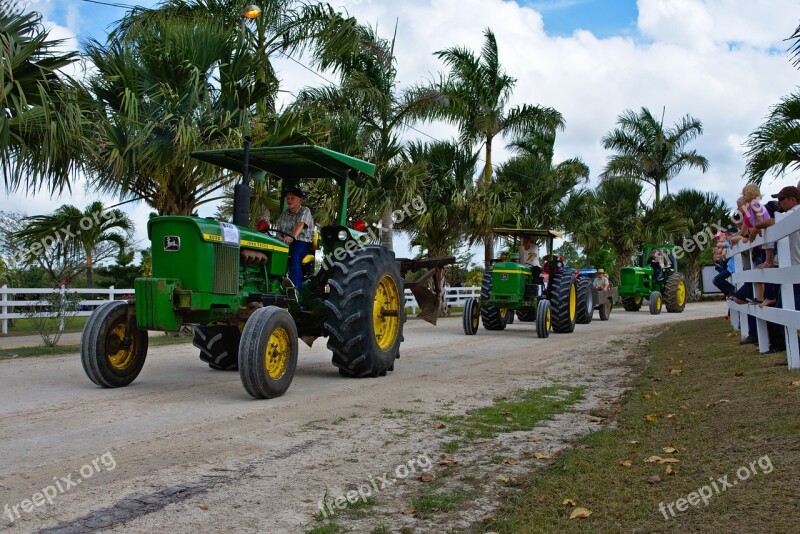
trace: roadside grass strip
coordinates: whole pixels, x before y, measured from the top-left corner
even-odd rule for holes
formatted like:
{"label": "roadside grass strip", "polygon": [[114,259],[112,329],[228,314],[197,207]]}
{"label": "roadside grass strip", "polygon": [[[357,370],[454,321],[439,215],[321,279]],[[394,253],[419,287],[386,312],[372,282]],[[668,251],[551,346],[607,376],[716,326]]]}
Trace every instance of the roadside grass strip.
{"label": "roadside grass strip", "polygon": [[617,407],[616,424],[587,436],[573,449],[560,455],[547,471],[529,480],[524,491],[510,499],[492,523],[474,527],[476,532],[492,531],[499,532],[797,532],[797,466],[800,461],[800,374],[787,371],[785,354],[760,355],[752,345],[739,346],[739,337],[722,318],[674,324],[644,347],[632,347],[631,362],[638,376]]}

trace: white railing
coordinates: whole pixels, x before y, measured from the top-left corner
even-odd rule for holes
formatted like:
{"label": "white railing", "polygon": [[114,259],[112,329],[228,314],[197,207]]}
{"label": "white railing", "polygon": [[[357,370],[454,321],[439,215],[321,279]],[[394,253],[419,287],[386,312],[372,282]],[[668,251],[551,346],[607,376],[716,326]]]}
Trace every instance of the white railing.
{"label": "white railing", "polygon": [[[48,301],[36,300],[15,300],[18,295],[29,296],[55,293],[64,289],[42,288],[9,288],[5,284],[0,289],[0,321],[2,325],[2,335],[8,335],[8,320],[13,319],[25,318],[26,314],[13,311],[17,308],[29,308],[33,306],[39,307],[48,305]],[[90,316],[94,308],[110,300],[134,295],[134,289],[117,289],[113,287],[105,289],[68,288],[64,290],[71,294],[103,296],[99,298],[89,298],[78,302],[82,311],[76,312],[77,316]],[[463,306],[468,298],[479,296],[480,287],[452,287],[447,289],[446,300],[452,306]],[[412,308],[412,313],[416,313],[418,305],[410,290],[406,290],[406,308]]]}
{"label": "white railing", "polygon": [[[756,304],[739,304],[729,301],[730,316],[733,327],[740,330],[743,339],[750,334],[746,315],[753,315],[756,320],[760,352],[767,352],[769,343],[766,321],[782,325],[785,331],[788,365],[789,369],[800,369],[800,350],[797,332],[800,327],[800,311],[795,311],[795,302],[793,285],[800,283],[800,264],[792,265],[791,260],[790,236],[800,231],[800,208],[788,214],[776,213],[775,225],[766,229],[762,234],[752,242],[736,244],[728,253],[728,257],[734,259],[735,271],[731,280],[737,287],[742,283],[771,283],[780,285],[782,308],[772,307],[759,308]],[[778,254],[779,268],[752,268],[749,254],[742,254],[764,243],[778,243]]]}

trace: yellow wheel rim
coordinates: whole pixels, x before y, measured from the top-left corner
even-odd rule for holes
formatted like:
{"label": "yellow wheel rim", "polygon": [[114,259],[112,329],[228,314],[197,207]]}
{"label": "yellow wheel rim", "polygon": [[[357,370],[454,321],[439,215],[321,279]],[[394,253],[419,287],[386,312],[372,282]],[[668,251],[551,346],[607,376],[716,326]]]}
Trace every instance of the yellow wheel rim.
{"label": "yellow wheel rim", "polygon": [[569,302],[569,306],[570,320],[574,319],[576,315],[576,308],[577,300],[576,289],[576,285],[573,283],[570,288]]}
{"label": "yellow wheel rim", "polygon": [[662,306],[662,297],[659,295],[656,302],[657,309],[659,309],[660,310]]}
{"label": "yellow wheel rim", "polygon": [[125,322],[121,322],[114,325],[110,331],[106,339],[106,355],[109,365],[115,370],[120,371],[124,371],[132,365],[136,358],[136,337],[132,335],[131,342],[131,346],[126,350],[122,346],[126,331],[126,326]]}
{"label": "yellow wheel rim", "polygon": [[373,309],[373,322],[375,338],[380,350],[384,351],[393,346],[397,339],[400,325],[400,293],[393,277],[388,274],[382,277],[377,287],[375,297]]}
{"label": "yellow wheel rim", "polygon": [[686,290],[684,282],[680,282],[677,287],[676,295],[677,305],[679,306],[683,306],[685,302],[686,298]]}
{"label": "yellow wheel rim", "polygon": [[278,380],[283,377],[287,369],[290,357],[291,347],[289,333],[283,328],[278,326],[271,334],[267,342],[265,353],[265,364],[269,377],[274,380]]}
{"label": "yellow wheel rim", "polygon": [[641,305],[643,298],[641,297],[636,297],[634,301],[637,306],[640,305]]}
{"label": "yellow wheel rim", "polygon": [[548,306],[546,313],[546,318],[545,323],[546,327],[545,330],[549,332],[551,325],[551,312],[549,307]]}
{"label": "yellow wheel rim", "polygon": [[479,306],[476,302],[472,307],[471,312],[471,324],[473,330],[477,330],[479,324],[480,310]]}
{"label": "yellow wheel rim", "polygon": [[501,308],[500,311],[500,317],[503,319],[505,319],[507,314],[507,309],[503,308]]}

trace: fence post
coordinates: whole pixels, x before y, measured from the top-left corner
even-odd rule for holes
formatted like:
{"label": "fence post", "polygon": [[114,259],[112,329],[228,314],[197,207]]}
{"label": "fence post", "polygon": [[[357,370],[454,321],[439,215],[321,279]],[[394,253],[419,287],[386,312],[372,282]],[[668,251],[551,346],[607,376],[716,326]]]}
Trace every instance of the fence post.
{"label": "fence post", "polygon": [[[8,313],[8,309],[6,305],[8,299],[7,292],[7,286],[5,283],[0,289],[2,289],[2,296],[0,299],[2,306],[0,306],[0,313],[4,316]],[[2,320],[2,334],[7,336],[8,332],[8,319],[4,318]]]}
{"label": "fence post", "polygon": [[65,302],[66,296],[67,294],[66,287],[63,283],[58,290],[61,295],[59,301],[59,305],[57,313],[59,314],[59,332],[63,332],[65,328],[65,313],[66,315]]}
{"label": "fence post", "polygon": [[115,300],[115,290],[114,285],[111,285],[109,288],[109,300],[111,301]]}

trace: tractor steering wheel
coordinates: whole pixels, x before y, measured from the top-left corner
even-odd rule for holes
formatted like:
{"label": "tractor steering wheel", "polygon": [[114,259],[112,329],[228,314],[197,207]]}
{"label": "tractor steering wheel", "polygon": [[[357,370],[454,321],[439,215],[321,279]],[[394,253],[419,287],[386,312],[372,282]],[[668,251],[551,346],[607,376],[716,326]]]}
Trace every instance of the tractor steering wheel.
{"label": "tractor steering wheel", "polygon": [[[265,231],[267,233],[271,232],[275,232],[277,234],[282,234],[289,237],[292,237],[293,240],[296,240],[292,234],[287,232],[285,232],[276,228],[270,228]],[[273,237],[277,237],[277,235]]]}

